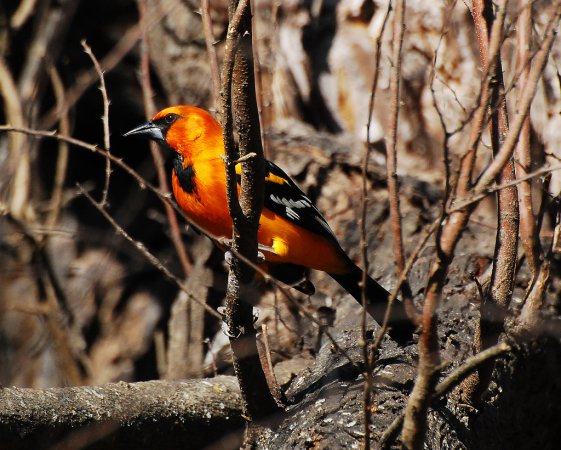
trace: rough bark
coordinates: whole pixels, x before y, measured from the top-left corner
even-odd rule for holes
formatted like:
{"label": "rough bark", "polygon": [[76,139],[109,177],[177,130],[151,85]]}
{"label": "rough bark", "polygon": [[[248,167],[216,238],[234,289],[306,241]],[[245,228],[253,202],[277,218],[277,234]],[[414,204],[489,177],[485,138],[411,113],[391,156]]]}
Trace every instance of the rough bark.
{"label": "rough bark", "polygon": [[228,430],[233,431],[242,426],[241,405],[238,384],[234,377],[221,376],[212,379],[171,382],[155,381],[66,388],[37,389],[5,388],[0,391],[0,448],[5,449],[45,449],[57,444],[62,448],[82,448],[88,445],[95,449],[116,448],[153,448],[164,449],[183,448],[188,444],[189,448],[199,448],[209,444]]}

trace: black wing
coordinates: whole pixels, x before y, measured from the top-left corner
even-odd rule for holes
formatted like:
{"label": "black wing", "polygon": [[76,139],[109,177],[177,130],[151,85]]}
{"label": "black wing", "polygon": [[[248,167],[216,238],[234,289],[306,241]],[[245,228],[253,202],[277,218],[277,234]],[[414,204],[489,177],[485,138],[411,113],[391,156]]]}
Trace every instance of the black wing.
{"label": "black wing", "polygon": [[284,218],[308,230],[332,240],[337,241],[336,237],[326,221],[311,201],[282,169],[270,161],[266,161],[266,169],[264,207]]}

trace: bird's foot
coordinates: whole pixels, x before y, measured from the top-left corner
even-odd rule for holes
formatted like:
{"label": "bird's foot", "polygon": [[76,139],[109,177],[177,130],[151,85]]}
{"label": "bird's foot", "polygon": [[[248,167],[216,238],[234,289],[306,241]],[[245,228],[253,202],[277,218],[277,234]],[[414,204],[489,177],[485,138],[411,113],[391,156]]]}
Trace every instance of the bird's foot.
{"label": "bird's foot", "polygon": [[[221,326],[222,332],[229,338],[236,339],[240,337],[243,333],[243,329],[238,331],[234,333],[230,328],[231,327],[227,324],[226,317],[226,307],[218,307],[217,312],[222,315],[223,319]],[[258,321],[260,311],[258,307],[252,307],[253,321],[253,325]]]}

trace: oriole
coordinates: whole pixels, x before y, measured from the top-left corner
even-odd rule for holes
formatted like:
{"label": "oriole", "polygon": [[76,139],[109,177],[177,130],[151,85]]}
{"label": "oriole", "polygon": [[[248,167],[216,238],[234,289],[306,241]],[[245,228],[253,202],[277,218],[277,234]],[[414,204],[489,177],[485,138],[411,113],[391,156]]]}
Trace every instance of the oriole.
{"label": "oriole", "polygon": [[[267,264],[270,273],[304,292],[313,293],[313,285],[308,282],[297,284],[307,268],[325,271],[361,303],[362,294],[361,283],[362,271],[344,252],[327,222],[309,199],[282,169],[270,161],[266,161],[266,170],[264,204],[258,231],[259,249]],[[208,112],[193,106],[173,106],[160,111],[152,120],[128,132],[124,136],[143,136],[154,140],[173,151],[172,187],[176,201],[189,218],[203,230],[215,236],[230,239],[232,235],[232,223],[227,204],[223,138],[221,126]],[[387,291],[367,275],[366,293],[368,301],[368,312],[377,322],[382,323],[389,295]],[[398,301],[393,306],[392,310],[390,335],[401,342],[410,338],[413,327],[406,317],[402,304]],[[239,163],[236,168],[239,177],[241,168]]]}

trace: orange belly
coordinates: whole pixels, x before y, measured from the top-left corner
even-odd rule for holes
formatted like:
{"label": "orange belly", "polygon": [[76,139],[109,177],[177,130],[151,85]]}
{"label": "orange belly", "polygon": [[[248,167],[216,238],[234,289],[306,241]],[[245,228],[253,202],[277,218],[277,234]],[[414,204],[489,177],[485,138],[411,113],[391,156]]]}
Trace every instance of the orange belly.
{"label": "orange belly", "polygon": [[[272,263],[289,263],[337,274],[347,273],[349,269],[348,259],[338,244],[328,239],[313,233],[275,214],[268,209],[264,209],[261,216],[258,234],[258,241],[261,245],[272,249],[272,251],[263,251],[266,260]],[[205,232],[213,237],[230,239],[232,235],[232,222],[227,206],[224,178],[224,168],[222,164],[222,169],[206,172],[204,177],[197,177],[197,187],[192,193],[188,193],[181,189],[174,171],[172,177],[173,190],[177,202],[189,218]],[[199,169],[195,166],[195,176]]]}

